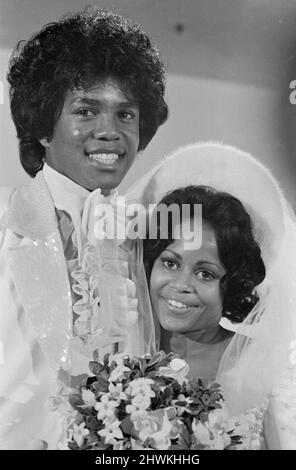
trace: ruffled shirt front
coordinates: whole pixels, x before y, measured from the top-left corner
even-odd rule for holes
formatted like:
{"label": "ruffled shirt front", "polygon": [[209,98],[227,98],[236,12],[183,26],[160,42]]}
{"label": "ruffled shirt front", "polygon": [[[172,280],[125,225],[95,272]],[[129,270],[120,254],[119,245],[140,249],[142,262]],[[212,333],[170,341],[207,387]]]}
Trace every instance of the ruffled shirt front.
{"label": "ruffled shirt front", "polygon": [[134,283],[129,279],[128,250],[124,248],[123,240],[109,237],[108,232],[114,223],[125,224],[124,220],[118,220],[118,201],[116,191],[105,197],[100,189],[90,192],[73,181],[44,164],[43,175],[48,186],[55,205],[71,289],[73,309],[73,337],[71,343],[71,366],[72,376],[88,372],[88,362],[93,359],[102,360],[107,351],[112,353],[125,349],[128,334],[138,319],[136,291]]}

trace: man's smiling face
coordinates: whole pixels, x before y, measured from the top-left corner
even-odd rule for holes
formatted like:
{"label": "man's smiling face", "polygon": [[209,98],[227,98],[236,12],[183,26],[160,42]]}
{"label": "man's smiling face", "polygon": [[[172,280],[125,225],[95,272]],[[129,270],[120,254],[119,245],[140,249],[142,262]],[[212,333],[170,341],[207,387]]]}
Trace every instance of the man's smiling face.
{"label": "man's smiling face", "polygon": [[40,141],[46,149],[46,162],[54,169],[90,191],[101,187],[104,194],[108,194],[110,190],[118,186],[135,160],[139,144],[139,104],[124,93],[118,81],[110,77],[85,90],[67,91],[62,110],[54,129],[53,137],[49,139],[45,137]]}

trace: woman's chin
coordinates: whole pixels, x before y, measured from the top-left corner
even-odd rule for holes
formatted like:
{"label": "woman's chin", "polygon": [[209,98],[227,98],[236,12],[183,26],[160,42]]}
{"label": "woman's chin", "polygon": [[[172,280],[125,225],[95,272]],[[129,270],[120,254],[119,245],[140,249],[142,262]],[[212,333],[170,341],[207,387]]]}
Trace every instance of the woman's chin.
{"label": "woman's chin", "polygon": [[191,330],[192,329],[189,325],[185,324],[184,323],[180,318],[180,320],[172,319],[168,319],[164,320],[160,320],[161,327],[166,331],[173,333],[185,333]]}

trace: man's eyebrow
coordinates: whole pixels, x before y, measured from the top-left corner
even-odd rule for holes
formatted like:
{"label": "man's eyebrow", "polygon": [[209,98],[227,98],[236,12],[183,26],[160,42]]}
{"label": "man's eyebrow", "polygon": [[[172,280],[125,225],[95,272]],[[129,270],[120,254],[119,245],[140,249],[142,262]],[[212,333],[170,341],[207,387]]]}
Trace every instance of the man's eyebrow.
{"label": "man's eyebrow", "polygon": [[[73,98],[70,103],[71,105],[77,103],[81,104],[85,104],[95,106],[101,103],[101,100],[94,98],[92,98],[85,96],[78,97],[80,96]],[[135,100],[130,100],[126,99],[125,101],[121,101],[117,102],[118,106],[125,106],[134,107],[138,106],[138,102]]]}

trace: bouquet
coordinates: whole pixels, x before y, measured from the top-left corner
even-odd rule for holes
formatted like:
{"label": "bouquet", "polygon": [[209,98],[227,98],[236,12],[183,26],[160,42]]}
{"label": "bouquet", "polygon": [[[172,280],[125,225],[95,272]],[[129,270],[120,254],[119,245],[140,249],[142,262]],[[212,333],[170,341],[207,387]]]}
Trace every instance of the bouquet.
{"label": "bouquet", "polygon": [[124,450],[155,449],[160,450],[233,449],[241,443],[241,437],[236,431],[235,421],[229,419],[223,403],[223,398],[219,385],[215,383],[209,383],[201,379],[186,379],[189,368],[186,362],[175,355],[161,352],[152,357],[137,357],[131,358],[123,354],[106,355],[102,364],[94,361],[90,363],[90,370],[93,375],[84,379],[77,389],[72,389],[69,397],[55,399],[55,408],[63,413],[65,420],[65,431],[60,448],[75,450]]}

